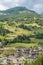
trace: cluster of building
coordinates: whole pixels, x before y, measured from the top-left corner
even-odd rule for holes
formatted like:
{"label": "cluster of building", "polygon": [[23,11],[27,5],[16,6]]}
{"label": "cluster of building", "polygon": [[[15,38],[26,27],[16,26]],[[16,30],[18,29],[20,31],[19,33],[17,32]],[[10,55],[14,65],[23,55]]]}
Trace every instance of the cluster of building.
{"label": "cluster of building", "polygon": [[4,57],[0,58],[0,63],[5,65],[5,64],[9,63],[13,63],[15,65],[24,65],[24,64],[27,59],[29,63],[30,62],[34,60],[34,59],[38,57],[38,55],[43,55],[43,48],[41,47],[37,47],[39,48],[16,48],[12,50],[15,50],[17,52],[11,52],[8,54],[6,55],[5,53]]}

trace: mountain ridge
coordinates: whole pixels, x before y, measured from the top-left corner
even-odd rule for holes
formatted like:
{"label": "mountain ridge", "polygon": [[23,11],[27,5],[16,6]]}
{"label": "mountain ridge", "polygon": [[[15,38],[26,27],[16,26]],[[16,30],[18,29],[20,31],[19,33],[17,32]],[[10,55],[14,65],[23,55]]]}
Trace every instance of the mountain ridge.
{"label": "mountain ridge", "polygon": [[11,13],[15,12],[16,13],[20,11],[29,11],[35,13],[37,13],[35,11],[31,10],[27,9],[29,8],[23,7],[15,7],[2,11],[0,11],[0,12],[5,13]]}

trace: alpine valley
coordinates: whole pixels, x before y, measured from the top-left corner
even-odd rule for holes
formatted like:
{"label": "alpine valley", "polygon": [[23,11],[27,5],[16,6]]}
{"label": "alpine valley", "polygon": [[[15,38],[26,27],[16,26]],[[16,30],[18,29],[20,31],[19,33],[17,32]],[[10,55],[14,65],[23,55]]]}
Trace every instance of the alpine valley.
{"label": "alpine valley", "polygon": [[[43,53],[43,15],[41,14],[39,14],[34,11],[30,10],[25,7],[13,7],[15,8],[11,8],[3,11],[0,11],[0,58],[2,58],[2,62],[0,59],[0,63],[6,65],[7,65],[8,62],[8,65],[12,65],[10,64],[14,65],[12,64],[16,65],[36,65],[36,64],[33,63],[33,64],[30,63],[30,64],[28,64],[29,62],[28,63],[28,59],[30,62],[34,60],[34,59],[38,57],[38,55],[41,55],[42,57]],[[41,65],[37,63],[38,62],[36,61],[37,64],[38,65]],[[39,62],[41,63],[40,60]],[[40,58],[42,58],[41,56]],[[25,61],[27,62],[24,62]]]}

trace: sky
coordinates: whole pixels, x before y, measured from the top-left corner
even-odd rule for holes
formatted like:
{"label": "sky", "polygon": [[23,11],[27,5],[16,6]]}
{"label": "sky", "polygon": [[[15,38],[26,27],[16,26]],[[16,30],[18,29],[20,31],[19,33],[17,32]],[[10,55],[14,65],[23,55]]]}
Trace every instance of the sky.
{"label": "sky", "polygon": [[38,13],[43,13],[43,0],[0,0],[0,10],[4,10],[15,7],[20,6],[27,7],[28,9],[36,11]]}

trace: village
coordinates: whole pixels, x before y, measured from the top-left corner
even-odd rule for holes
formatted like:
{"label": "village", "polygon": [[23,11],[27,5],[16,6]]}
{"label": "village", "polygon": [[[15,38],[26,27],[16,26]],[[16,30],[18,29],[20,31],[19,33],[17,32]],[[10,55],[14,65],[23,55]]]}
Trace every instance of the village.
{"label": "village", "polygon": [[12,63],[11,64],[13,63],[15,65],[24,65],[25,61],[28,61],[28,63],[33,61],[34,60],[39,56],[37,55],[43,55],[43,48],[41,47],[35,48],[29,47],[31,48],[16,48],[11,47],[7,48],[2,48],[4,49],[0,48],[0,51],[5,50],[14,50],[16,52],[11,52],[7,54],[5,53],[3,57],[0,57],[0,64],[4,65]]}

